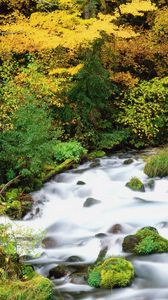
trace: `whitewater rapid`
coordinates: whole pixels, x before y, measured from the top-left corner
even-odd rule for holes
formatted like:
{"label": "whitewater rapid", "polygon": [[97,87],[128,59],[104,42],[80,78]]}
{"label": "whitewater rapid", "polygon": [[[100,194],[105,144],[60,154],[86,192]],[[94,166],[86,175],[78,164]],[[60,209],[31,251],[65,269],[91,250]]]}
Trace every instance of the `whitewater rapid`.
{"label": "whitewater rapid", "polygon": [[[130,287],[122,289],[106,290],[94,289],[90,287],[85,283],[75,283],[67,276],[60,280],[54,280],[56,288],[56,295],[54,299],[62,299],[69,300],[73,299],[88,300],[164,300],[168,299],[168,254],[162,254],[139,257],[135,257],[122,252],[122,243],[123,239],[126,235],[135,233],[140,228],[146,226],[152,226],[156,227],[161,235],[168,238],[168,178],[155,178],[155,184],[153,190],[148,186],[149,178],[143,173],[144,165],[144,161],[137,153],[127,153],[126,156],[122,155],[115,155],[96,160],[94,164],[90,162],[85,163],[77,168],[58,175],[45,185],[40,191],[33,193],[35,204],[32,212],[27,215],[23,221],[17,221],[18,224],[38,230],[46,230],[46,237],[49,243],[37,250],[42,252],[41,258],[37,258],[32,261],[39,273],[48,276],[50,270],[59,264],[76,265],[94,263],[100,251],[100,250],[106,248],[107,252],[106,256],[122,256],[130,258],[134,264],[136,276],[135,279]],[[145,185],[145,192],[135,192],[126,187],[126,183],[134,176],[138,177]],[[92,198],[101,201],[91,206],[85,208],[84,204],[88,198]],[[134,161],[130,164],[125,166],[124,162],[127,157],[131,157]],[[79,185],[79,180],[86,184]],[[149,151],[146,155],[150,155]]]}

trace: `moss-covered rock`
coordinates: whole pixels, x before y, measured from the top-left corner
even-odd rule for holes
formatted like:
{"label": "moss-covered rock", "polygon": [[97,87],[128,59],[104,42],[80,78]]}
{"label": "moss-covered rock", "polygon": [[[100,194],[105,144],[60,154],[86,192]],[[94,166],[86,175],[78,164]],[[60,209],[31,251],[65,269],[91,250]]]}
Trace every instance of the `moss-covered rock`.
{"label": "moss-covered rock", "polygon": [[137,231],[135,235],[130,235],[125,237],[122,245],[123,251],[133,253],[137,255],[146,255],[156,253],[161,253],[168,252],[168,240],[167,240],[159,235],[158,231],[153,227],[145,227]]}
{"label": "moss-covered rock", "polygon": [[132,177],[130,181],[127,183],[126,182],[126,186],[130,188],[131,190],[144,192],[145,190],[144,184],[142,183],[140,179],[136,177]]}
{"label": "moss-covered rock", "polygon": [[107,288],[120,287],[124,287],[130,285],[134,276],[134,269],[131,262],[130,262],[123,258],[109,258],[98,264],[92,268],[89,269],[88,274],[88,284],[91,286],[99,288]]}
{"label": "moss-covered rock", "polygon": [[48,300],[52,299],[52,284],[50,280],[41,276],[36,274],[31,280],[24,281],[16,280],[17,281],[10,280],[0,281],[0,299],[3,300]]}
{"label": "moss-covered rock", "polygon": [[45,166],[44,171],[42,175],[42,181],[44,182],[48,180],[53,176],[67,170],[72,167],[73,167],[73,166],[75,162],[73,159],[66,159],[65,161],[60,164],[56,165],[49,166]]}
{"label": "moss-covered rock", "polygon": [[89,160],[92,160],[97,158],[101,158],[105,156],[106,155],[105,151],[99,150],[95,151],[93,151],[88,154],[87,157]]}

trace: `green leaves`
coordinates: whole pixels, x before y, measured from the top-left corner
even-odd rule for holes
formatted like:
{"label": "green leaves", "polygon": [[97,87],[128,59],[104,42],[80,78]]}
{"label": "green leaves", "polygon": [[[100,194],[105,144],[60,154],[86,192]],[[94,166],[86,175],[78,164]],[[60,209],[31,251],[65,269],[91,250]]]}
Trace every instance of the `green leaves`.
{"label": "green leaves", "polygon": [[[142,82],[126,94],[123,100],[120,105],[121,111],[119,118],[119,122],[122,123],[130,128],[135,138],[139,140],[144,145],[150,143],[154,143],[162,134],[162,130],[164,127],[164,134],[166,139],[166,132],[168,116],[168,92],[167,87],[168,81],[168,77],[160,79],[156,78],[150,81],[144,81]],[[136,145],[136,139],[132,142]]]}
{"label": "green leaves", "polygon": [[99,134],[99,138],[98,147],[101,149],[111,149],[116,146],[119,145],[123,144],[121,143],[126,143],[129,137],[129,131],[125,129],[126,130],[122,129],[124,130],[115,130],[110,133],[106,132]]}
{"label": "green leaves", "polygon": [[68,142],[60,142],[53,147],[54,151],[54,155],[56,160],[59,162],[59,161],[63,161],[67,159],[73,159],[76,161],[78,161],[81,157],[82,156],[87,153],[86,149],[82,147],[82,146],[79,142],[75,141],[70,141]]}
{"label": "green leaves", "polygon": [[10,130],[0,133],[1,140],[0,149],[1,147],[0,159],[1,163],[2,173],[6,173],[8,178],[15,175],[16,173],[21,175],[30,177],[30,176],[39,174],[43,167],[44,163],[50,162],[53,154],[52,146],[53,144],[60,134],[60,130],[52,131],[52,121],[47,112],[44,108],[40,108],[34,104],[27,104],[19,109],[15,115],[12,120],[13,128]]}

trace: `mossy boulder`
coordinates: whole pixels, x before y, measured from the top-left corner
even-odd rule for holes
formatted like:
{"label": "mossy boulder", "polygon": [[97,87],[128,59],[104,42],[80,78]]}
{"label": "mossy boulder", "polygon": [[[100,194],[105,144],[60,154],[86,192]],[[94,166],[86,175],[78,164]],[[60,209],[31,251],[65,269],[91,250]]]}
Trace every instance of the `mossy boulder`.
{"label": "mossy boulder", "polygon": [[93,160],[97,158],[101,158],[105,156],[106,155],[105,151],[99,150],[95,151],[93,151],[88,154],[87,157],[89,160]]}
{"label": "mossy boulder", "polygon": [[48,180],[54,176],[55,175],[65,171],[72,167],[73,167],[73,166],[75,162],[73,159],[66,159],[65,161],[60,164],[56,165],[49,166],[45,166],[43,173],[41,174],[41,178],[42,182],[44,182]]}
{"label": "mossy boulder", "polygon": [[13,281],[15,280],[9,280],[1,281],[0,279],[0,299],[3,300],[51,300],[52,298],[53,291],[52,290],[52,283],[49,279],[45,278],[40,275],[36,274],[31,280],[23,281],[19,280]]}
{"label": "mossy boulder", "polygon": [[127,183],[126,182],[126,186],[130,188],[131,190],[136,191],[144,192],[145,190],[144,184],[142,183],[140,179],[136,177],[132,177],[130,181]]}
{"label": "mossy boulder", "polygon": [[133,266],[131,262],[123,258],[109,258],[99,263],[94,266],[94,267],[89,269],[88,274],[88,284],[93,287],[100,288],[105,288],[124,287],[130,285],[134,276],[134,270]]}
{"label": "mossy boulder", "polygon": [[153,227],[144,227],[138,231],[133,235],[129,235],[125,237],[122,245],[123,251],[133,253],[137,255],[147,255],[155,253],[161,253],[168,252],[168,240],[160,236],[157,230]]}

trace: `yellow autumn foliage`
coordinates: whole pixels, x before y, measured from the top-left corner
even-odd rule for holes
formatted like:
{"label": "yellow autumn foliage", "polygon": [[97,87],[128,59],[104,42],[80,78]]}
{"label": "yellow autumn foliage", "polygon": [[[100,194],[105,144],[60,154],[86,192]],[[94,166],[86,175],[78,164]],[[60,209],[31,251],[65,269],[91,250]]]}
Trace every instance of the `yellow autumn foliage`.
{"label": "yellow autumn foliage", "polygon": [[[9,21],[9,22],[0,26],[0,30],[2,33],[0,37],[0,52],[3,53],[14,52],[19,53],[41,51],[48,49],[54,49],[61,46],[71,49],[78,49],[82,44],[82,47],[86,47],[96,39],[100,37],[101,32],[105,32],[109,35],[114,35],[120,38],[130,38],[137,35],[132,28],[127,26],[120,26],[115,24],[116,19],[119,17],[119,14],[112,15],[99,13],[97,17],[85,20],[80,17],[77,9],[71,14],[68,7],[74,1],[65,1],[61,0],[62,6],[65,9],[55,11],[48,13],[40,12],[32,13],[29,19],[18,14],[19,18],[13,17],[14,22]],[[133,0],[131,4],[123,5],[120,6],[123,13],[129,13],[135,15],[142,14],[146,11],[154,10],[155,6],[150,3],[152,2],[145,0],[142,1],[138,0]]]}
{"label": "yellow autumn foliage", "polygon": [[80,69],[85,65],[83,64],[78,64],[77,66],[66,68],[58,68],[54,69],[49,72],[49,75],[59,75],[68,74],[72,76],[78,73]]}
{"label": "yellow autumn foliage", "polygon": [[133,2],[121,5],[120,6],[120,7],[122,14],[130,14],[134,16],[143,16],[144,13],[149,11],[153,11],[157,9],[155,5],[150,2],[152,1],[148,0],[133,0],[131,1]]}

